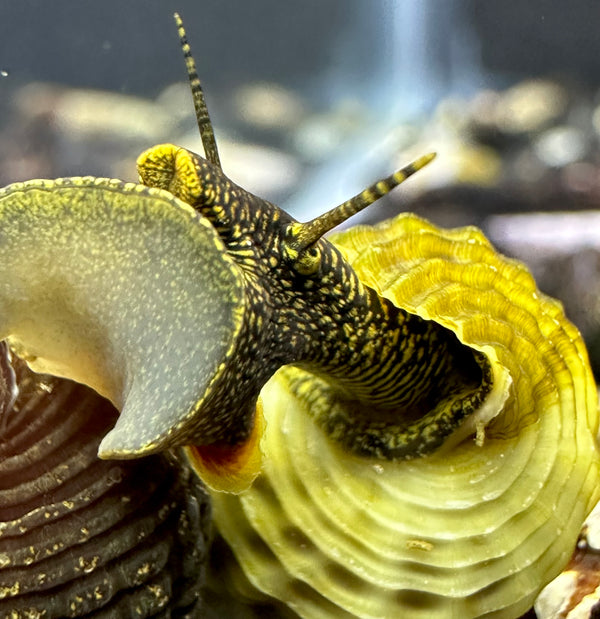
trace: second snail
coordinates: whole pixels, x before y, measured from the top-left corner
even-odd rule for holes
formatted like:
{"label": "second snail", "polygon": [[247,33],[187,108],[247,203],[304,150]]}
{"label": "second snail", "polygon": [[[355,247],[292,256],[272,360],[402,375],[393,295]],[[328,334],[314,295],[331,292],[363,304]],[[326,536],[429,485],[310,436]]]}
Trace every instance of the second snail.
{"label": "second snail", "polygon": [[[184,449],[187,464],[211,490],[216,547],[228,548],[208,578],[220,595],[236,595],[246,606],[269,603],[286,617],[518,617],[531,607],[538,592],[567,563],[583,521],[598,499],[598,400],[583,341],[557,302],[540,293],[525,266],[499,255],[477,228],[442,230],[408,213],[373,227],[358,226],[324,239],[325,233],[396,186],[431,160],[427,155],[307,224],[296,221],[281,209],[243,190],[225,177],[182,23],[176,16],[207,159],[168,143],[150,149],[138,158],[140,184],[91,177],[21,182],[0,190],[0,336],[35,371],[51,373],[89,385],[121,411],[114,427],[98,438],[100,458],[129,459]],[[7,587],[2,609],[26,605],[18,587]],[[0,554],[20,553],[17,533],[9,544],[0,537]]]}

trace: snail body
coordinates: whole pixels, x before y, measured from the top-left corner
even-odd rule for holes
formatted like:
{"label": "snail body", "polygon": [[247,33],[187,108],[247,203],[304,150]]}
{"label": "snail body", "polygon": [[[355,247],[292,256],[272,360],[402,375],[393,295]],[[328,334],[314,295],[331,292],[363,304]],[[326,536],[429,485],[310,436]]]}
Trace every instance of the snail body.
{"label": "snail body", "polygon": [[213,492],[215,523],[245,574],[237,589],[253,598],[264,596],[302,616],[515,617],[530,606],[535,595],[568,559],[583,519],[598,498],[598,401],[583,342],[556,302],[540,294],[525,267],[498,255],[477,229],[443,231],[409,214],[374,227],[358,227],[325,240],[324,234],[389,191],[432,160],[431,155],[420,158],[313,221],[300,223],[276,206],[243,190],[225,176],[182,23],[176,16],[207,159],[171,144],[158,145],[138,158],[141,185],[91,177],[17,183],[0,191],[0,334],[33,369],[84,382],[121,410],[115,426],[98,443],[101,458],[135,458],[184,446],[189,464]]}

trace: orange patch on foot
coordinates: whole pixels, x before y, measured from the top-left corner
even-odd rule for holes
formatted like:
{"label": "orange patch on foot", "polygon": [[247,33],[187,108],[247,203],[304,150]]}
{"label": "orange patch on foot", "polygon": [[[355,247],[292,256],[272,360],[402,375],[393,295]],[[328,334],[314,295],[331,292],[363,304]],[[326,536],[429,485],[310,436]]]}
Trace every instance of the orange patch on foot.
{"label": "orange patch on foot", "polygon": [[265,427],[262,405],[260,398],[257,403],[252,431],[246,441],[237,445],[213,444],[202,446],[193,445],[185,447],[185,452],[192,467],[201,480],[212,490],[237,494],[247,489],[258,475],[261,467],[261,458],[260,443]]}

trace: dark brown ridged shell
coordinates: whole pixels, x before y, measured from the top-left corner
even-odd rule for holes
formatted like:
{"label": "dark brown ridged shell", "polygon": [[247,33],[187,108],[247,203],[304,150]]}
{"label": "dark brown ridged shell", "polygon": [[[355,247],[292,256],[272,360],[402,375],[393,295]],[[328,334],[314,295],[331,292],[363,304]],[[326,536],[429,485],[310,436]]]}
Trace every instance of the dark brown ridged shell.
{"label": "dark brown ridged shell", "polygon": [[0,436],[0,617],[21,618],[45,617],[192,617],[200,615],[200,588],[203,584],[210,505],[202,487],[174,455],[155,456],[129,461],[101,461],[96,456],[99,442],[114,423],[117,413],[109,403],[90,390],[68,381],[37,376],[20,367],[18,377],[20,392],[14,407],[9,412]]}

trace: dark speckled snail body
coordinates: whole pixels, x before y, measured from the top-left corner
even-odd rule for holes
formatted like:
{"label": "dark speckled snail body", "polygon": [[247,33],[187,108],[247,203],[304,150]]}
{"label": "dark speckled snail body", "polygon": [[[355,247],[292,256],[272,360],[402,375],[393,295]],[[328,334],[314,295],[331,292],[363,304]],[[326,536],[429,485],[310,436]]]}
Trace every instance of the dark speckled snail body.
{"label": "dark speckled snail body", "polygon": [[526,268],[495,253],[481,233],[473,228],[444,231],[406,214],[376,227],[357,227],[327,240],[321,238],[331,228],[380,197],[432,159],[425,156],[319,218],[304,224],[234,184],[222,173],[212,130],[181,22],[177,17],[207,160],[171,144],[154,147],[138,158],[141,186],[92,177],[13,184],[0,192],[0,334],[31,367],[86,383],[113,402],[121,414],[98,448],[102,458],[132,458],[183,446],[195,471],[214,491],[215,524],[235,557],[222,581],[250,600],[265,598],[305,617],[432,617],[518,616],[568,557],[582,521],[598,497],[597,395],[582,340],[557,303],[538,292]]}

